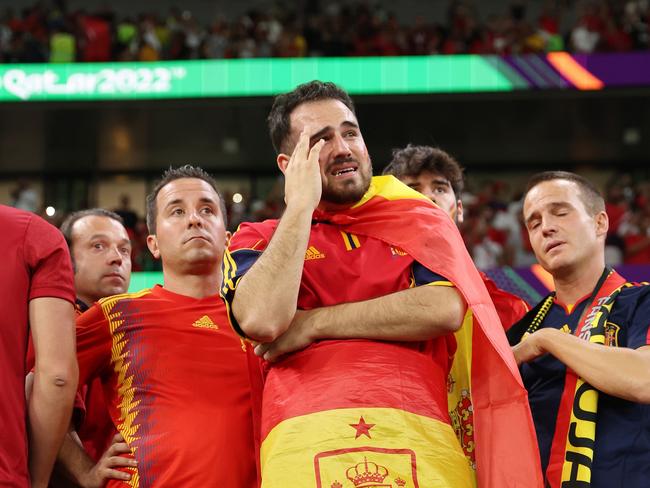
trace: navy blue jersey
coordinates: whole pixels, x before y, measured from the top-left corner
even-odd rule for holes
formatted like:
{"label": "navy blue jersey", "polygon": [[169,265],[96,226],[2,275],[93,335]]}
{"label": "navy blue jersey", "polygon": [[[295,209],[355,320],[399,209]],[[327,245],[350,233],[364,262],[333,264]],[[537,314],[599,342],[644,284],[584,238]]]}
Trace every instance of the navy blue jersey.
{"label": "navy blue jersey", "polygon": [[[650,486],[650,406],[631,402],[600,392],[597,416],[595,451],[592,472],[592,488],[646,488]],[[543,471],[547,468],[557,415],[564,386],[566,366],[549,353],[521,366],[522,380],[529,393],[529,400],[539,443]],[[650,344],[649,330],[650,322],[650,286],[639,286],[622,290],[608,318],[605,334],[619,347],[638,348]],[[553,304],[541,326],[574,331],[587,301],[586,296],[570,312],[557,302]]]}

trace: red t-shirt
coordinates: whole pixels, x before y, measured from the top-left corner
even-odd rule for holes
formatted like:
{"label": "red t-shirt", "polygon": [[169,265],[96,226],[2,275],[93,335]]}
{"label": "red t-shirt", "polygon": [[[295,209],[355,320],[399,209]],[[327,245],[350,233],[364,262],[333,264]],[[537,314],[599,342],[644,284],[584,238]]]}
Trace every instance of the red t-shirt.
{"label": "red t-shirt", "polygon": [[250,380],[246,348],[229,326],[224,304],[218,296],[196,299],[176,294],[156,285],[154,289],[102,299],[77,320],[77,346],[81,385],[98,376],[102,379],[108,410],[115,425],[130,446],[138,463],[130,483],[114,480],[108,482],[107,487],[228,486],[251,488],[257,484]]}
{"label": "red t-shirt", "polygon": [[[0,205],[0,248],[4,256],[0,284],[0,384],[2,388],[2,400],[0,404],[0,485],[4,487],[29,487],[27,451],[25,388],[25,369],[29,327],[28,303],[31,299],[42,297],[57,297],[74,303],[75,298],[72,268],[67,246],[62,235],[57,229],[34,214]],[[52,328],[58,324],[53,319]]]}
{"label": "red t-shirt", "polygon": [[[339,226],[322,222],[312,223],[296,308],[304,310],[372,299],[417,286],[432,285],[451,286],[447,280],[424,267],[403,251],[377,239],[346,233]],[[307,385],[288,391],[275,389],[278,385],[285,386],[296,379],[291,365],[306,356],[312,366],[300,366],[308,369],[320,364],[322,357],[326,357],[330,375],[340,354],[346,357],[349,347],[358,348],[357,358],[362,363],[352,376],[361,381],[368,381],[363,370],[373,370],[375,364],[360,352],[364,347],[385,349],[382,359],[388,365],[390,351],[399,348],[400,364],[394,365],[393,378],[408,376],[421,386],[423,391],[418,393],[418,401],[427,404],[428,412],[444,422],[449,422],[445,384],[456,345],[452,334],[425,341],[399,342],[335,340],[318,341],[302,351],[291,354],[282,361],[268,367],[264,390],[264,405],[262,424],[262,440],[276,422],[306,408],[312,408],[314,401]],[[258,258],[269,243],[278,221],[271,220],[260,223],[242,224],[231,240],[224,259],[224,283],[222,294],[228,303],[232,303],[238,282]],[[341,398],[354,398],[361,405],[368,405],[370,399],[346,390],[355,388],[351,378],[337,384],[337,394],[314,408],[321,410],[344,407]],[[407,372],[407,357],[426,358],[427,369]],[[409,411],[407,397],[412,391],[403,386],[395,388],[395,396],[401,396],[400,407]],[[234,315],[230,314],[231,325],[239,333],[244,335]],[[306,371],[325,378],[323,370]],[[387,378],[372,378],[387,387]]]}

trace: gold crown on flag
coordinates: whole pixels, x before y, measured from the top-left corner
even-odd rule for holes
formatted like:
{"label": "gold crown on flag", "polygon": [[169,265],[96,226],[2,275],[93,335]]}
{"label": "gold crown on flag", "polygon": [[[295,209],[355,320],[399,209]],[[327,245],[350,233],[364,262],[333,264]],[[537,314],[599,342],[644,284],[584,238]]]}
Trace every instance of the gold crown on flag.
{"label": "gold crown on flag", "polygon": [[364,461],[356,465],[351,467],[346,470],[346,477],[353,483],[356,488],[371,488],[377,483],[382,483],[388,474],[388,469],[371,461],[369,462],[365,456]]}

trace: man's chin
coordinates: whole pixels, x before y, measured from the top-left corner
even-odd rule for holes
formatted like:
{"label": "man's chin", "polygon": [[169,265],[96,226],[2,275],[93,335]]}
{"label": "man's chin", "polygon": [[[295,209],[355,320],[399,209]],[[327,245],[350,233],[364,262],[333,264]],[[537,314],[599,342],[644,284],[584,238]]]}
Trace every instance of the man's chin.
{"label": "man's chin", "polygon": [[331,203],[341,205],[357,203],[364,195],[370,185],[364,185],[360,183],[353,185],[347,185],[343,188],[333,188],[323,189],[322,200]]}

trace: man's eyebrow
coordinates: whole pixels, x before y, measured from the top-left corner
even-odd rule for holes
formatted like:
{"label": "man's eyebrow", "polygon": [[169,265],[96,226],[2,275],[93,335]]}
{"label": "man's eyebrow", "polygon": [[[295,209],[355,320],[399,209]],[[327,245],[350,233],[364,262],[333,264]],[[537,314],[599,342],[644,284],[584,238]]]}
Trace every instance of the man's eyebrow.
{"label": "man's eyebrow", "polygon": [[207,197],[201,197],[199,200],[200,202],[205,203],[210,203],[216,205],[217,203],[213,198]]}
{"label": "man's eyebrow", "polygon": [[[319,139],[329,132],[336,129],[332,126],[325,126],[310,137],[310,141],[314,140]],[[352,121],[347,120],[341,123],[341,127],[354,128],[359,129],[358,124]]]}
{"label": "man's eyebrow", "polygon": [[[92,235],[91,236],[89,240],[93,241],[97,239],[110,239],[111,236],[109,234],[101,233],[97,233]],[[120,240],[120,244],[126,243],[131,244],[131,240],[129,238],[125,238]]]}
{"label": "man's eyebrow", "polygon": [[183,200],[179,198],[175,198],[177,199],[172,200],[165,205],[165,208],[181,203],[183,203]]}
{"label": "man's eyebrow", "polygon": [[[561,202],[551,202],[546,205],[546,207],[552,210],[574,208],[570,203],[559,201]],[[535,219],[539,217],[539,211],[535,211],[528,217],[525,220],[526,225],[528,225],[530,221]]]}
{"label": "man's eyebrow", "polygon": [[441,177],[437,177],[432,180],[433,183],[443,185],[449,187],[451,187],[451,184],[449,180],[445,178]]}
{"label": "man's eyebrow", "polygon": [[310,137],[310,141],[312,141],[316,139],[320,139],[322,137],[326,134],[335,129],[331,126],[326,126],[321,129]]}

